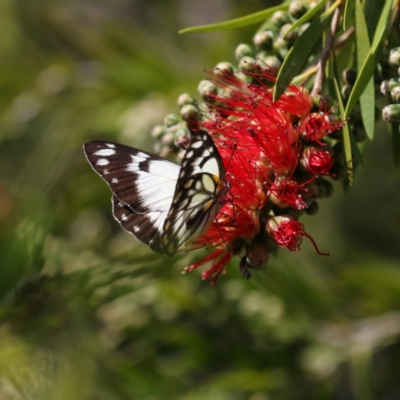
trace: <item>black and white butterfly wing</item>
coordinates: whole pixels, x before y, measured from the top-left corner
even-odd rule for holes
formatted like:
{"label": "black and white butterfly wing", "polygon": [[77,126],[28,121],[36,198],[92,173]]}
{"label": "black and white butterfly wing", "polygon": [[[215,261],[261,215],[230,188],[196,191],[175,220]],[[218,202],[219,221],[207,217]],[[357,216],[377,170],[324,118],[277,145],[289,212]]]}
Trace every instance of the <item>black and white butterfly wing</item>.
{"label": "black and white butterfly wing", "polygon": [[147,245],[153,250],[160,253],[164,253],[161,241],[164,231],[164,224],[173,202],[176,186],[181,168],[176,164],[155,155],[127,146],[115,143],[102,141],[94,141],[84,144],[84,152],[93,169],[105,180],[113,193],[112,201],[114,218],[118,221],[125,230]]}
{"label": "black and white butterfly wing", "polygon": [[207,230],[221,207],[220,199],[225,190],[225,169],[219,153],[210,136],[207,132],[198,132],[193,134],[187,150],[182,160],[181,167],[172,203],[164,224],[164,231],[162,237],[163,253],[171,255],[194,241]]}

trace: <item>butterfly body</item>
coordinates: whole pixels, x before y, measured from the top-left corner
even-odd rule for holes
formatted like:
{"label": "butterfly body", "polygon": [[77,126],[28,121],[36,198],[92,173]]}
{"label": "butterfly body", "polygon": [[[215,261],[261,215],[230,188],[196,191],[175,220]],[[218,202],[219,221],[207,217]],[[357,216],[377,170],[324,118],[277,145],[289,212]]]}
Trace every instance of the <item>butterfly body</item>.
{"label": "butterfly body", "polygon": [[154,154],[116,143],[101,141],[88,142],[84,146],[84,152],[93,169],[106,181],[113,193],[112,200],[114,218],[119,222],[124,229],[159,253],[170,255],[186,248],[209,228],[221,206],[221,199],[225,191],[225,169],[218,151],[209,135],[205,132],[197,132],[193,134],[180,166]]}

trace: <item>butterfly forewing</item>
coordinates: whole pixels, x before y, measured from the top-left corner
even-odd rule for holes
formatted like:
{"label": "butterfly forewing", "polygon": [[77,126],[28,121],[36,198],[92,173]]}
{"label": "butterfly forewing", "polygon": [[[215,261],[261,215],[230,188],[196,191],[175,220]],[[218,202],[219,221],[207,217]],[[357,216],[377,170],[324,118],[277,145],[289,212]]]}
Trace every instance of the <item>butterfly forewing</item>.
{"label": "butterfly forewing", "polygon": [[150,246],[154,251],[162,253],[161,239],[164,223],[171,206],[180,169],[178,165],[160,157],[131,147],[115,143],[100,141],[93,141],[85,144],[84,149],[87,159],[95,171],[106,181],[113,193],[113,215],[123,228],[143,242]]}
{"label": "butterfly forewing", "polygon": [[173,254],[186,245],[196,240],[210,225],[221,206],[220,198],[224,190],[225,169],[217,149],[209,135],[205,132],[199,132],[192,135],[192,139],[182,161],[181,168],[170,210],[164,224],[164,232],[162,238],[163,251],[167,254]]}

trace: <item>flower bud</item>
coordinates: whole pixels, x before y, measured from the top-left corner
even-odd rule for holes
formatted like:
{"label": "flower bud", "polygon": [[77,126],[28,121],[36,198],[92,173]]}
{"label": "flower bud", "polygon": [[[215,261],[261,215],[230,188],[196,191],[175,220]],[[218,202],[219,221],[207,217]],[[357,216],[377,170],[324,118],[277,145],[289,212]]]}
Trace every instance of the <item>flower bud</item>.
{"label": "flower bud", "polygon": [[208,100],[212,99],[217,92],[217,88],[216,85],[209,80],[201,80],[199,84],[197,89],[199,93],[204,100]]}
{"label": "flower bud", "polygon": [[328,174],[333,165],[333,160],[331,155],[329,151],[323,149],[315,146],[309,146],[304,149],[300,160],[300,164],[303,169],[312,173],[316,175],[321,175]]}
{"label": "flower bud", "polygon": [[246,56],[246,57],[241,58],[239,62],[239,68],[243,71],[253,71],[257,68],[257,64],[255,59],[251,57]]}
{"label": "flower bud", "polygon": [[267,54],[269,53],[263,52],[259,52],[256,57],[258,65],[261,67],[265,67],[265,65],[277,71],[278,71],[282,63],[279,59],[278,57]]}
{"label": "flower bud", "polygon": [[400,66],[400,47],[398,47],[390,50],[389,57],[389,64],[392,66]]}
{"label": "flower bud", "polygon": [[185,105],[192,104],[196,103],[195,102],[195,101],[189,94],[185,93],[184,93],[180,95],[178,99],[178,107],[181,108]]}
{"label": "flower bud", "polygon": [[269,258],[269,253],[264,244],[256,242],[252,242],[246,249],[246,255],[241,258],[240,265],[240,270],[243,277],[247,279],[251,278],[251,274],[248,268],[256,269],[260,269],[264,267],[267,262]]}
{"label": "flower bud", "polygon": [[235,51],[235,55],[236,59],[240,60],[243,57],[247,56],[252,57],[254,54],[253,47],[247,44],[240,44],[236,47]]}
{"label": "flower bud", "polygon": [[227,74],[232,74],[234,73],[234,69],[233,65],[229,62],[219,62],[214,69],[214,73],[217,75],[223,76]]}
{"label": "flower bud", "polygon": [[289,23],[287,23],[282,26],[280,30],[280,34],[284,39],[286,41],[289,43],[293,44],[295,40],[296,41],[299,35],[299,31],[296,29],[291,30],[293,31],[287,32],[292,28],[293,24]]}
{"label": "flower bud", "polygon": [[396,103],[400,103],[400,86],[397,86],[393,88],[390,93],[391,99]]}
{"label": "flower bud", "polygon": [[400,104],[392,104],[383,108],[382,113],[382,117],[385,122],[394,123],[400,123]]}
{"label": "flower bud", "polygon": [[260,49],[263,50],[270,50],[272,47],[274,36],[273,32],[269,30],[265,30],[257,32],[253,39],[254,44]]}
{"label": "flower bud", "polygon": [[191,104],[186,104],[188,105],[184,105],[181,109],[180,112],[183,120],[187,121],[192,120],[197,120],[198,116],[198,110],[195,106]]}
{"label": "flower bud", "polygon": [[347,84],[353,86],[357,78],[357,72],[353,69],[347,68],[343,71],[342,75],[343,81]]}
{"label": "flower bud", "polygon": [[182,119],[180,115],[176,114],[168,114],[164,119],[164,123],[166,127],[171,127],[177,124],[182,121]]}
{"label": "flower bud", "polygon": [[277,37],[274,41],[273,45],[273,49],[283,58],[285,57],[288,51],[288,44],[286,40],[285,40],[281,37]]}
{"label": "flower bud", "polygon": [[249,84],[252,82],[252,76],[248,74],[246,74],[241,71],[236,71],[235,73],[235,77],[236,77],[242,81]]}
{"label": "flower bud", "polygon": [[166,127],[163,125],[155,125],[151,132],[151,136],[158,139],[165,135],[167,132]]}
{"label": "flower bud", "polygon": [[399,86],[400,86],[400,78],[393,78],[391,79],[382,81],[380,88],[381,93],[386,96],[388,96],[390,95],[393,88]]}
{"label": "flower bud", "polygon": [[350,95],[352,90],[352,86],[347,84],[344,84],[341,89],[341,93],[344,99],[346,100],[348,99]]}
{"label": "flower bud", "polygon": [[280,10],[273,13],[271,20],[274,25],[279,28],[285,24],[291,22],[289,14],[285,12]]}
{"label": "flower bud", "polygon": [[297,0],[294,1],[292,1],[289,6],[289,12],[291,16],[297,19],[298,19],[304,15],[308,10],[308,6],[301,1]]}

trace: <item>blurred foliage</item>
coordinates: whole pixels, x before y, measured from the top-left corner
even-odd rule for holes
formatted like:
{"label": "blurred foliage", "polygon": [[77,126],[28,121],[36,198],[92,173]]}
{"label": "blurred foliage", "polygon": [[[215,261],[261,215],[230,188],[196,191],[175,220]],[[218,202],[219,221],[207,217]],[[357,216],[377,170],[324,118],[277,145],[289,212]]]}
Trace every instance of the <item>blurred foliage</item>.
{"label": "blurred foliage", "polygon": [[100,0],[96,1],[2,0],[0,48],[1,127],[0,136],[0,279],[1,308],[0,341],[0,399],[79,400],[161,399],[270,400],[292,399],[389,400],[400,398],[400,179],[390,155],[390,138],[383,124],[377,127],[374,142],[365,149],[364,166],[357,171],[354,188],[345,195],[338,184],[335,196],[321,203],[320,213],[303,221],[323,251],[330,251],[331,257],[318,257],[307,242],[299,255],[282,252],[248,282],[240,276],[236,259],[214,288],[200,280],[199,273],[180,275],[182,268],[202,254],[194,253],[171,260],[154,254],[119,229],[111,216],[108,190],[86,163],[80,146],[93,138],[109,138],[139,147],[151,148],[150,129],[169,112],[176,112],[175,100],[182,91],[194,94],[197,83],[218,61],[231,60],[236,43],[251,40],[252,28],[204,35],[178,36],[178,28],[217,22],[277,4],[265,1],[164,1]]}

